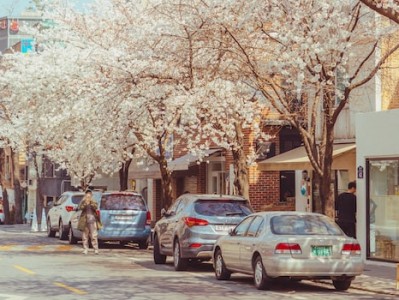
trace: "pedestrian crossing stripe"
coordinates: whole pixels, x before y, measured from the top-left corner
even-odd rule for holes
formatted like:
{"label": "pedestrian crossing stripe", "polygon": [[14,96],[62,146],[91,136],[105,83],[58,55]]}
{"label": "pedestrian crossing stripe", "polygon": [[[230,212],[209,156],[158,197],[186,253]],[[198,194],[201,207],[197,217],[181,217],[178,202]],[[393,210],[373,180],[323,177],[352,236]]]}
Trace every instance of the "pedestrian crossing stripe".
{"label": "pedestrian crossing stripe", "polygon": [[72,246],[73,245],[47,245],[43,244],[39,245],[23,245],[9,244],[7,245],[1,245],[0,248],[0,252],[16,251],[21,252],[50,252],[48,251],[55,252],[66,252],[70,251],[74,249],[78,250],[82,250],[80,248]]}

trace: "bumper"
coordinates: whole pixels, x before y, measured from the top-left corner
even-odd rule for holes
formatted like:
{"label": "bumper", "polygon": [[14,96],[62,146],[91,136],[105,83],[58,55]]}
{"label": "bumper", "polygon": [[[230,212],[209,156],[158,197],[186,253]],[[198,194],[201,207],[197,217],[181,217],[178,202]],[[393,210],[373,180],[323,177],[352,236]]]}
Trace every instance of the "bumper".
{"label": "bumper", "polygon": [[323,278],[340,277],[344,276],[349,277],[357,276],[362,274],[364,269],[364,261],[359,257],[348,259],[313,259],[315,260],[308,259],[304,260],[291,258],[277,258],[266,262],[265,266],[268,276],[273,277],[290,277],[317,278]]}
{"label": "bumper", "polygon": [[111,230],[107,230],[104,228],[98,231],[98,239],[100,240],[115,241],[136,241],[147,240],[151,234],[151,230],[150,227],[146,228],[143,230],[125,230],[121,231]]}
{"label": "bumper", "polygon": [[200,247],[196,248],[190,247],[190,243],[182,247],[182,257],[185,258],[193,258],[208,259],[212,258],[213,252],[213,244],[207,244],[203,245]]}

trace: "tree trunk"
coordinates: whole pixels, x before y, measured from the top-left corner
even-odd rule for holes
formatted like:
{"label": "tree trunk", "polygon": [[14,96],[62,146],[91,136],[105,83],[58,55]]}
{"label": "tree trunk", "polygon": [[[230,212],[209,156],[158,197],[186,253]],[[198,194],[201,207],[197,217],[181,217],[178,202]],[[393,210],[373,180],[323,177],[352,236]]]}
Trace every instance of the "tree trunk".
{"label": "tree trunk", "polygon": [[43,196],[41,190],[41,179],[39,167],[37,160],[37,156],[35,152],[33,155],[33,159],[36,175],[36,209],[37,221],[40,226],[41,224],[42,216],[42,212],[44,205],[44,201]]}
{"label": "tree trunk", "polygon": [[165,206],[165,209],[168,209],[171,205],[173,201],[172,190],[172,177],[171,173],[168,169],[167,162],[165,158],[164,158],[159,161],[159,162],[161,177],[162,186],[163,194],[163,202]]}
{"label": "tree trunk", "polygon": [[23,201],[22,196],[22,192],[20,182],[20,177],[19,158],[14,151],[11,151],[11,158],[13,174],[14,199],[15,205],[13,210],[14,212],[14,223],[17,224],[23,224],[22,202]]}
{"label": "tree trunk", "polygon": [[3,184],[2,188],[3,194],[3,207],[5,219],[5,224],[11,224],[10,208],[9,207],[8,194],[6,189]]}
{"label": "tree trunk", "polygon": [[246,156],[242,148],[235,150],[232,151],[232,152],[234,160],[234,175],[235,173],[234,184],[237,189],[238,193],[238,194],[249,200],[249,178],[248,167],[246,161]]}
{"label": "tree trunk", "polygon": [[128,174],[130,165],[132,161],[132,159],[127,160],[129,161],[124,162],[119,170],[119,175],[120,191],[124,191],[129,189],[128,182]]}

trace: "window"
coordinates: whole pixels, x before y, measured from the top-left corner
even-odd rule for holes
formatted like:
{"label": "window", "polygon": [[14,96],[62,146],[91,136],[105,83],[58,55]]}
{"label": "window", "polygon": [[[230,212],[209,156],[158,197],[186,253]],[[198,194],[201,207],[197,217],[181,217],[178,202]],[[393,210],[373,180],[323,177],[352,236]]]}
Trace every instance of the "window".
{"label": "window", "polygon": [[247,201],[227,200],[199,200],[195,202],[194,207],[195,212],[201,215],[206,216],[218,216],[229,217],[246,216],[252,213],[252,210]]}
{"label": "window", "polygon": [[399,260],[399,252],[394,250],[399,239],[399,223],[398,219],[399,211],[399,158],[397,159],[387,159],[369,160],[367,166],[368,170],[367,174],[368,180],[368,193],[366,197],[366,203],[368,211],[367,219],[369,242],[369,256],[376,258],[395,261]]}
{"label": "window", "polygon": [[138,195],[115,194],[110,194],[108,195],[103,195],[101,200],[101,204],[100,208],[103,210],[134,210],[145,211],[146,207],[144,201],[142,197]]}
{"label": "window", "polygon": [[254,217],[249,217],[245,219],[239,224],[238,224],[234,231],[236,237],[237,236],[244,236],[246,233],[248,228]]}
{"label": "window", "polygon": [[261,231],[261,230],[263,223],[263,218],[258,216],[253,220],[253,221],[250,226],[247,232],[247,236],[250,237],[257,237]]}
{"label": "window", "polygon": [[336,223],[326,217],[321,216],[299,215],[281,215],[279,216],[275,216],[271,218],[271,229],[274,234],[281,235],[341,235],[343,234],[341,230]]}

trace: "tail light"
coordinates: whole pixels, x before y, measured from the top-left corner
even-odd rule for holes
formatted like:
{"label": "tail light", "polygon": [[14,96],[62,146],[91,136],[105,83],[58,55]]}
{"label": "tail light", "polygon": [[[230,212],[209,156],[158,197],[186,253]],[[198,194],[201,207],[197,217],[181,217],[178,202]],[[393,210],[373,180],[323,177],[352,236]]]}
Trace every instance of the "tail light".
{"label": "tail light", "polygon": [[360,256],[361,254],[361,249],[360,244],[356,243],[352,243],[354,244],[344,244],[341,253],[344,255],[349,255]]}
{"label": "tail light", "polygon": [[300,254],[302,253],[300,245],[296,243],[280,243],[276,245],[274,253],[277,254]]}
{"label": "tail light", "polygon": [[151,215],[150,211],[147,211],[146,216],[146,225],[151,225]]}
{"label": "tail light", "polygon": [[188,227],[199,226],[205,226],[209,224],[208,221],[201,219],[190,217],[184,217],[183,219],[185,223]]}
{"label": "tail light", "polygon": [[202,245],[203,244],[197,243],[193,243],[189,245],[189,248],[200,248]]}
{"label": "tail light", "polygon": [[69,212],[73,211],[75,208],[74,206],[65,206],[66,211]]}
{"label": "tail light", "polygon": [[101,220],[101,215],[100,210],[96,210],[96,213],[99,219]]}

